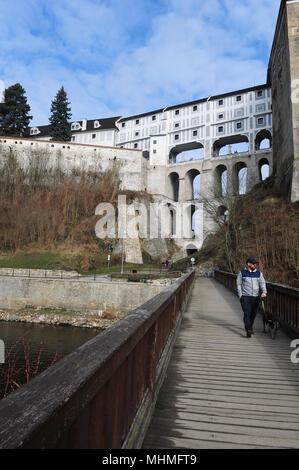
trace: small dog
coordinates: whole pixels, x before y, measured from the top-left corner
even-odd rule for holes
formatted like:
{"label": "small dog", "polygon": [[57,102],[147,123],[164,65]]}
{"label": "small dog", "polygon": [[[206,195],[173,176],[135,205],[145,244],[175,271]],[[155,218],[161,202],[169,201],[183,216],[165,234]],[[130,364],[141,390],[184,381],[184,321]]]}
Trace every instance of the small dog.
{"label": "small dog", "polygon": [[262,304],[263,324],[263,332],[265,333],[270,332],[271,338],[275,339],[278,330],[280,325],[278,320],[274,315],[269,312],[265,310],[264,302],[262,299],[261,304]]}

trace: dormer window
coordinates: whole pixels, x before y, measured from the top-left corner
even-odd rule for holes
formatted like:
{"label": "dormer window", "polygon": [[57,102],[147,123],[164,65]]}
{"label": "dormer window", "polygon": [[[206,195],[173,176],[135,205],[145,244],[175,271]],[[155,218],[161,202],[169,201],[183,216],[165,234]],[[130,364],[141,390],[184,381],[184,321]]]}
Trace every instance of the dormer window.
{"label": "dormer window", "polygon": [[71,128],[71,130],[77,130],[81,128],[80,124],[76,122],[74,123],[72,123]]}
{"label": "dormer window", "polygon": [[95,121],[94,124],[94,128],[99,128],[101,126],[99,122],[100,121]]}

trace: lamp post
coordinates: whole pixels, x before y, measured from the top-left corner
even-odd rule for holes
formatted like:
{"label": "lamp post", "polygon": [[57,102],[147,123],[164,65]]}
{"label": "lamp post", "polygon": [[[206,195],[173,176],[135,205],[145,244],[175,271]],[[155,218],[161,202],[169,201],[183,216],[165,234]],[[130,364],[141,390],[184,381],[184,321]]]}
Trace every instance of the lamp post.
{"label": "lamp post", "polygon": [[124,238],[122,238],[122,251],[121,258],[122,262],[121,267],[121,274],[123,274],[124,257]]}

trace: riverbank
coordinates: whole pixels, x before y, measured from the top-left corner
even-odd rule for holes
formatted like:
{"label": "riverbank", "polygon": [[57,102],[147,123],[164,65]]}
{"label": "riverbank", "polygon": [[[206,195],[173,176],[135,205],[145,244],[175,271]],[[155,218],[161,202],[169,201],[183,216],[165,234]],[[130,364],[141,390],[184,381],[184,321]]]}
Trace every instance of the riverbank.
{"label": "riverbank", "polygon": [[21,322],[35,324],[40,324],[92,328],[106,329],[113,323],[124,317],[126,313],[124,312],[112,312],[99,310],[98,313],[85,313],[68,311],[64,309],[50,309],[24,308],[26,309],[14,310],[0,310],[0,321]]}

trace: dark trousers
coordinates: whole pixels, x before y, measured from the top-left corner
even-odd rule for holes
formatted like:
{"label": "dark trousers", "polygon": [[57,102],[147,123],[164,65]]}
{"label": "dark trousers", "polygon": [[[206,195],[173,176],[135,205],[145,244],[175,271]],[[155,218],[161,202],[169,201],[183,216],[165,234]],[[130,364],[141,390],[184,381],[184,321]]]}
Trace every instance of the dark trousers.
{"label": "dark trousers", "polygon": [[241,298],[241,303],[242,309],[244,313],[244,325],[246,330],[252,330],[258,307],[259,303],[259,297],[243,296]]}

